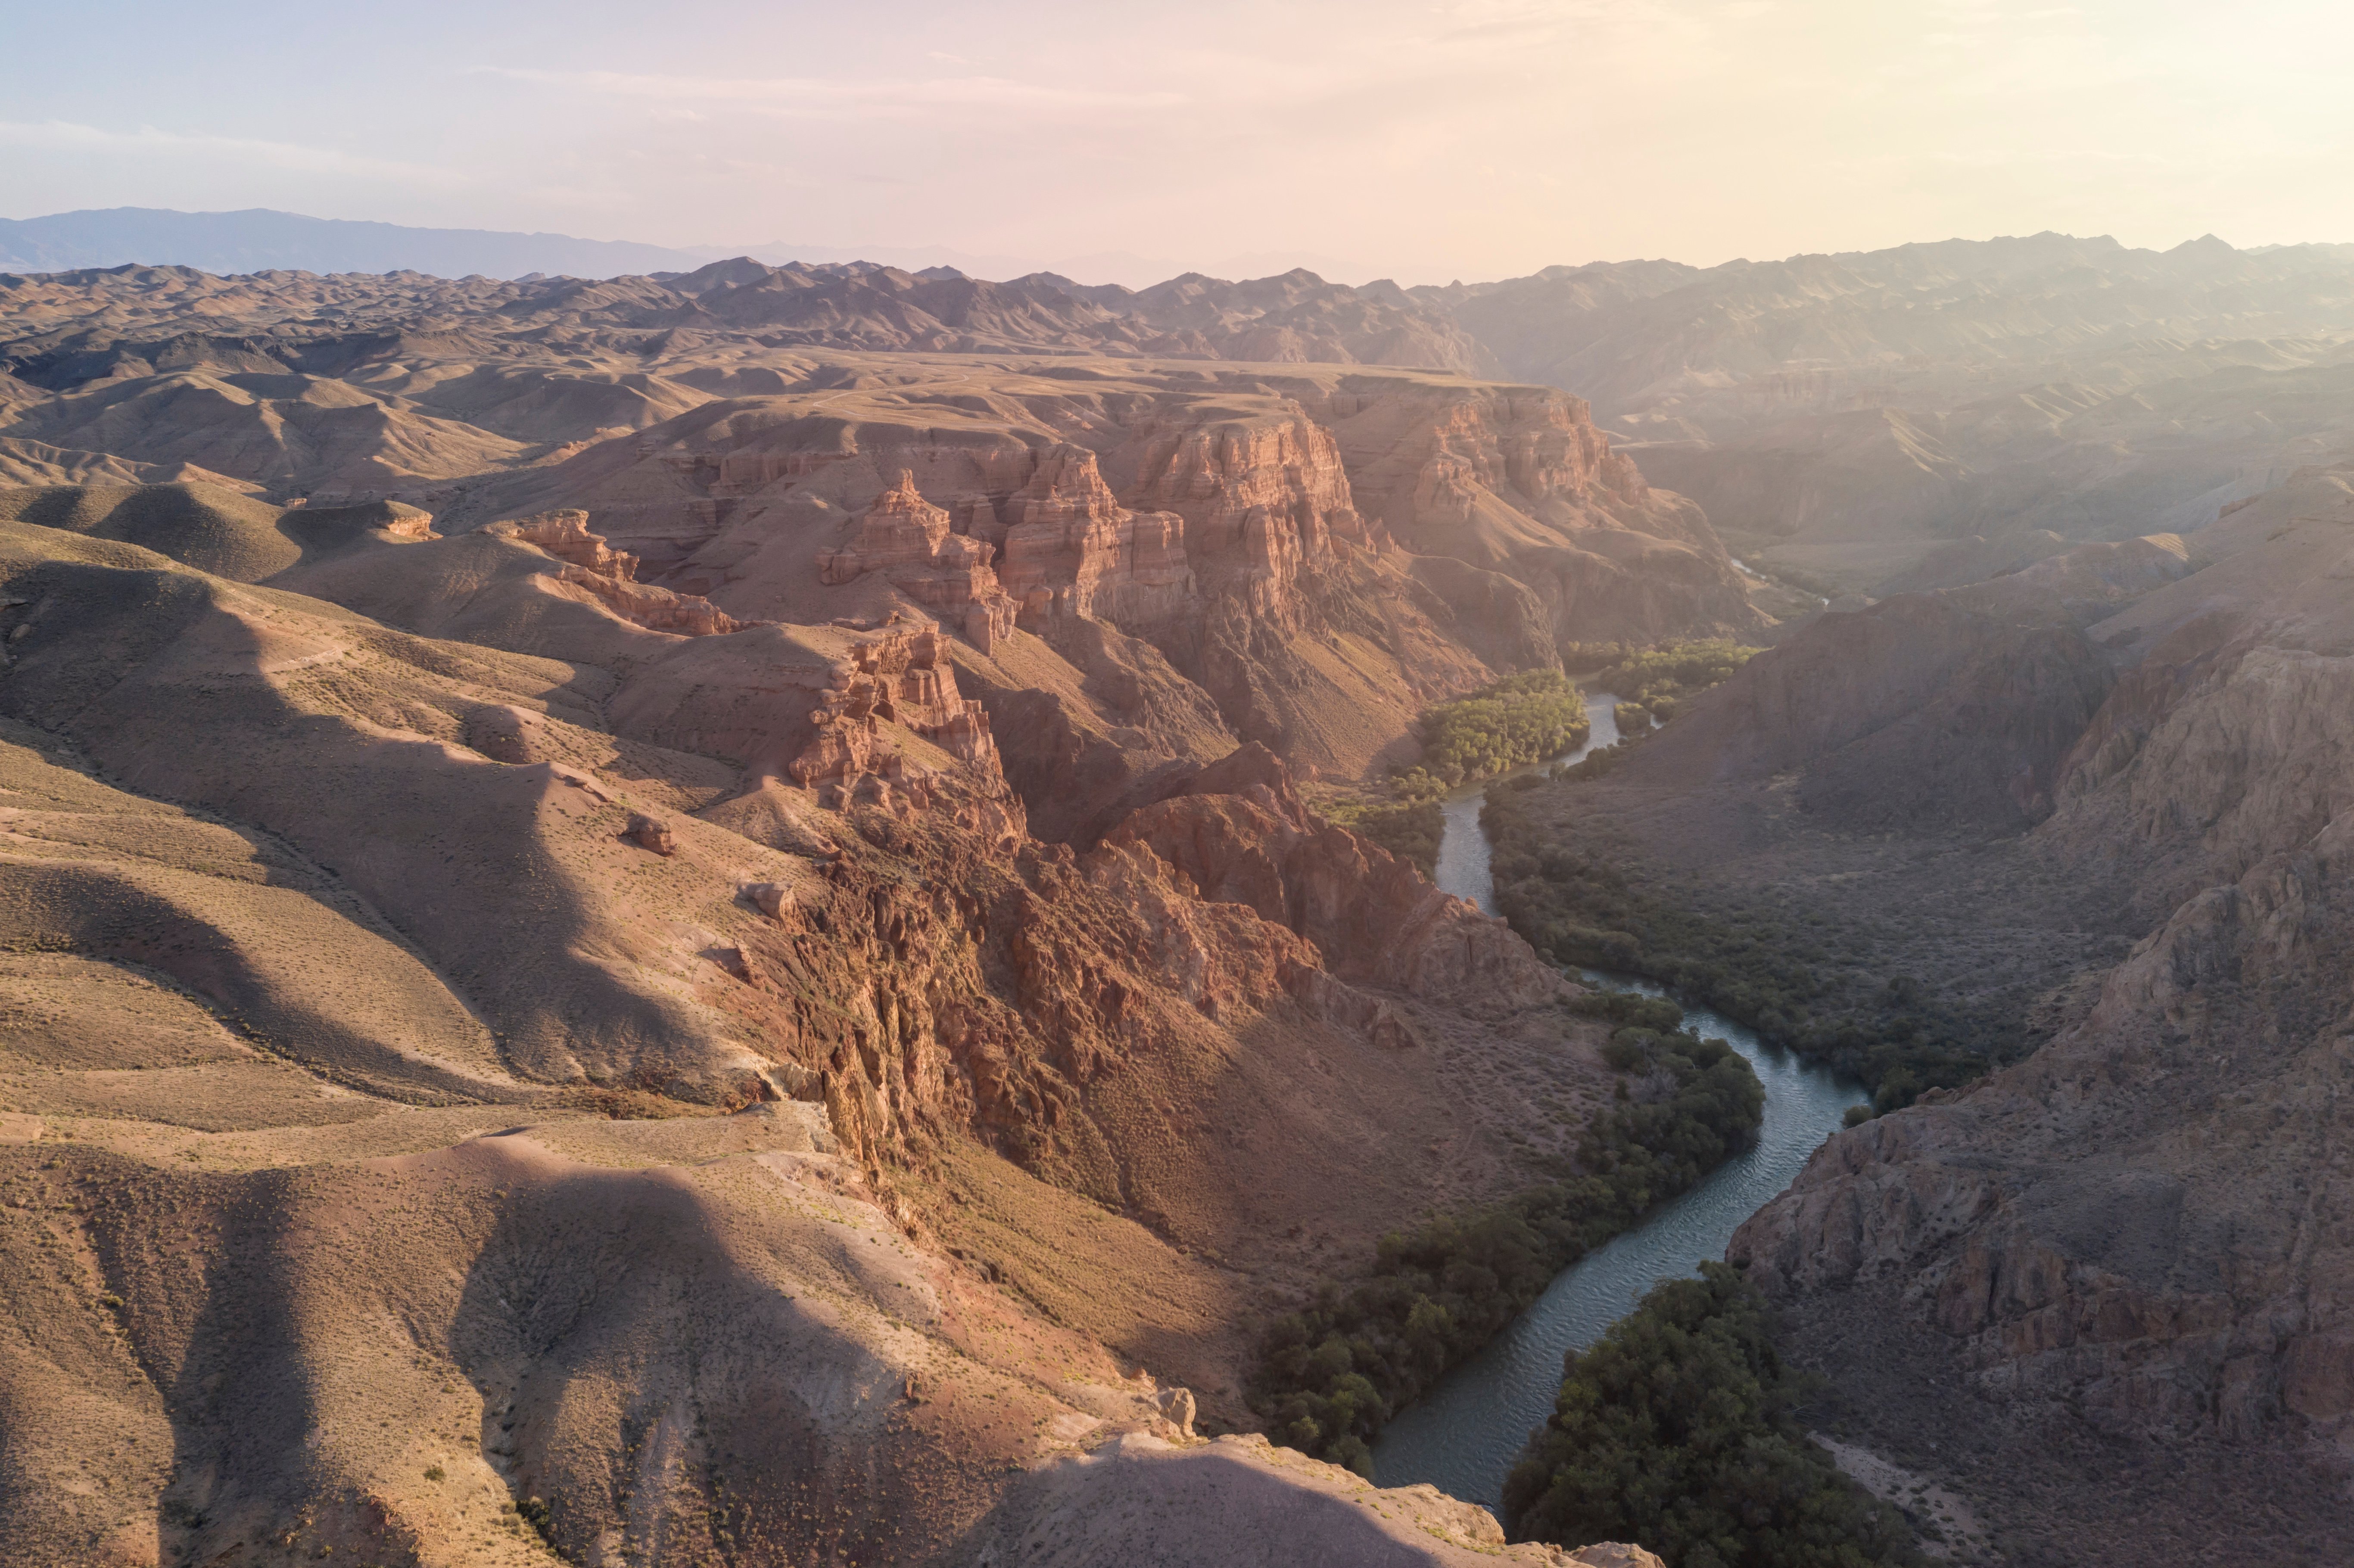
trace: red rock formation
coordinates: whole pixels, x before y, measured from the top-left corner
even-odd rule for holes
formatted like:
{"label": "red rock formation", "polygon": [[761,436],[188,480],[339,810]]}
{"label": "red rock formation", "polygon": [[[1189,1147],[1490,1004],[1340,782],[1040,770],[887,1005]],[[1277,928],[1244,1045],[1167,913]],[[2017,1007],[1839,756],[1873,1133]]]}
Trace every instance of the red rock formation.
{"label": "red rock formation", "polygon": [[1368,530],[1355,509],[1335,438],[1288,401],[1271,417],[1147,424],[1134,433],[1143,450],[1132,494],[1140,505],[1178,514],[1185,519],[1187,553],[1204,591],[1235,597],[1255,617],[1296,623],[1299,577],[1330,566],[1336,538],[1363,543]]}
{"label": "red rock formation", "polygon": [[867,571],[883,571],[894,585],[959,628],[985,654],[1013,628],[1017,606],[1002,589],[990,563],[996,552],[988,541],[953,531],[949,514],[922,499],[910,471],[901,470],[897,483],[876,497],[849,546],[819,554],[820,578],[829,584],[846,584]]}
{"label": "red rock formation", "polygon": [[670,829],[658,819],[643,812],[631,812],[620,836],[653,853],[665,857],[674,856],[676,853],[675,838]]}
{"label": "red rock formation", "polygon": [[788,775],[804,786],[855,798],[864,775],[898,783],[920,782],[921,768],[913,769],[885,733],[885,723],[902,725],[960,760],[997,775],[998,764],[988,717],[979,703],[961,697],[951,664],[943,659],[939,630],[934,622],[895,620],[885,628],[849,644],[845,657],[832,665],[808,718],[816,735],[787,768]]}
{"label": "red rock formation", "polygon": [[1095,453],[1066,443],[1044,452],[1029,482],[1008,502],[1002,581],[1019,606],[1023,627],[1043,631],[1070,619],[1107,620],[1131,630],[1165,623],[1182,615],[1194,598],[1195,583],[1185,552],[1184,519],[1169,512],[1135,513],[1120,505],[1101,476]]}
{"label": "red rock formation", "polygon": [[559,582],[581,589],[620,617],[646,629],[688,636],[721,635],[741,630],[746,623],[736,620],[705,599],[635,581],[640,557],[629,552],[612,550],[603,537],[587,530],[588,513],[565,509],[511,523],[492,525],[491,532],[538,547],[567,563],[557,576]]}
{"label": "red rock formation", "polygon": [[[1108,847],[1145,846],[1182,873],[1206,900],[1242,904],[1314,943],[1330,972],[1346,980],[1426,996],[1458,996],[1475,989],[1486,999],[1526,1006],[1559,993],[1564,981],[1502,923],[1431,885],[1411,865],[1353,834],[1313,816],[1298,799],[1284,762],[1263,747],[1252,742],[1172,787],[1168,798],[1137,810],[1105,836]],[[1350,1021],[1370,1028],[1378,1021],[1368,1017]]]}
{"label": "red rock formation", "polygon": [[588,531],[588,512],[569,509],[544,513],[496,530],[523,543],[536,546],[555,556],[599,574],[625,580],[633,580],[640,562],[635,555],[612,550],[602,536]]}
{"label": "red rock formation", "polygon": [[1310,409],[1331,425],[1349,465],[1358,505],[1415,554],[1449,557],[1517,577],[1543,599],[1561,641],[1642,641],[1706,630],[1748,635],[1766,624],[1699,508],[1678,495],[1651,490],[1629,458],[1613,450],[1583,399],[1546,387],[1352,379]]}
{"label": "red rock formation", "polygon": [[567,565],[559,575],[560,581],[584,589],[623,619],[651,630],[696,637],[725,634],[742,630],[744,625],[699,596],[679,594],[659,587],[610,577],[582,567]]}

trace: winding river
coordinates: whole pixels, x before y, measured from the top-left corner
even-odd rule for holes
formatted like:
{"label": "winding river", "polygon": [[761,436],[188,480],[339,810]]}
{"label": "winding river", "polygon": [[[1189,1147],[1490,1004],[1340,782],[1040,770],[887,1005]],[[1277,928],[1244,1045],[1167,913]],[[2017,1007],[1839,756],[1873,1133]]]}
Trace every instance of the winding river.
{"label": "winding river", "polygon": [[[1708,1010],[1683,1003],[1688,1022],[1703,1034],[1723,1038],[1752,1064],[1766,1093],[1764,1120],[1756,1144],[1718,1168],[1695,1187],[1557,1277],[1534,1306],[1479,1353],[1450,1373],[1388,1426],[1373,1451],[1375,1483],[1385,1488],[1427,1482],[1458,1498],[1496,1506],[1504,1479],[1530,1433],[1547,1419],[1559,1387],[1564,1351],[1589,1346],[1657,1281],[1694,1273],[1700,1261],[1722,1256],[1734,1232],[1755,1210],[1781,1192],[1864,1094],[1860,1086],[1758,1041],[1750,1031]],[[1437,878],[1441,887],[1494,914],[1489,846],[1477,819],[1487,784],[1459,789],[1447,803]],[[1617,739],[1611,694],[1596,694],[1586,704],[1594,726],[1585,745],[1556,760],[1573,761]],[[1628,977],[1585,970],[1587,982],[1669,995],[1657,986]]]}

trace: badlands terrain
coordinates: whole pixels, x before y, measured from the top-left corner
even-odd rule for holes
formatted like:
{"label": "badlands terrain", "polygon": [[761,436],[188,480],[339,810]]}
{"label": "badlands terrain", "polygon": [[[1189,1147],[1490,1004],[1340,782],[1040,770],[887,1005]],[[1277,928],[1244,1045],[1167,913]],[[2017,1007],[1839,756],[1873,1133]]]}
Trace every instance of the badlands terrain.
{"label": "badlands terrain", "polygon": [[2222,504],[2254,494],[2346,450],[2354,363],[2354,250],[2306,244],[2241,251],[2211,235],[2159,252],[2048,233],[1696,268],[1659,260],[1553,268],[1524,279],[1412,292],[1489,347],[1508,374],[1577,389],[1651,479],[1697,500],[1745,561],[1798,576],[1830,593],[1959,586],[2073,544],[2197,527]]}
{"label": "badlands terrain", "polygon": [[[1240,1392],[1254,1327],[1403,1222],[1526,1189],[1564,1155],[1612,1083],[1563,980],[1513,935],[1307,806],[1301,789],[1411,757],[1417,712],[1587,638],[1755,632],[1770,624],[1694,506],[1649,487],[1565,393],[1427,370],[1036,355],[1129,329],[1054,291],[743,267],[669,283],[209,277],[170,269],[7,281],[0,766],[5,766],[5,1351],[0,1552],[10,1563],[908,1562],[1469,1562],[1502,1545],[1491,1517],[1429,1492],[1394,1495],[1257,1438]],[[1206,303],[1185,332],[1257,344]]]}
{"label": "badlands terrain", "polygon": [[[2327,247],[2152,252],[2048,236],[1712,268],[1610,263],[1443,290],[1185,277],[1146,290],[748,261],[609,281],[122,270],[0,277],[0,1558],[11,1563],[1434,1563],[1564,1560],[1427,1488],[1386,1491],[1264,1440],[1243,1397],[1256,1330],[1399,1227],[1549,1181],[1620,1085],[1557,964],[1598,951],[1674,978],[1691,939],[1787,980],[1785,1034],[1871,1076],[1882,1114],[1843,1133],[1734,1243],[1853,1467],[1967,1497],[1980,1559],[2022,1564],[2345,1562],[2354,1397],[2344,1194],[2345,829],[2354,490],[2333,383],[2354,318],[2354,264]],[[1606,772],[1513,792],[1500,925],[1336,821],[1417,757],[1416,715],[1498,678],[1696,636],[1769,647]],[[1636,932],[1531,916],[1591,884],[1677,912]]]}
{"label": "badlands terrain", "polygon": [[[2320,466],[2185,535],[2078,549],[1987,582],[1824,616],[1709,693],[1599,782],[1562,782],[1519,796],[1532,842],[1579,843],[1628,887],[1691,921],[1634,961],[1665,974],[1701,950],[1729,995],[1772,977],[1800,979],[1790,1036],[1858,1018],[1944,1084],[1832,1139],[1793,1186],[1737,1234],[1728,1256],[1785,1306],[1785,1348],[1829,1383],[1818,1416],[1875,1453],[1967,1495],[2008,1563],[2333,1563],[2354,1544],[2347,1158],[2347,789],[2354,661],[2354,469]],[[1592,888],[1593,867],[1500,862],[1509,908]]]}

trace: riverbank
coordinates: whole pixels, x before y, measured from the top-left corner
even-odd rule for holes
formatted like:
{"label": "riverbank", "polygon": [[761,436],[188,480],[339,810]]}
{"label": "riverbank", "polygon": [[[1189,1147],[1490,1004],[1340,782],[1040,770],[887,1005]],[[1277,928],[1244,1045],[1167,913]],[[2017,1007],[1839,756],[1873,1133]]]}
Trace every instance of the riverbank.
{"label": "riverbank", "polygon": [[[1429,1482],[1452,1496],[1499,1507],[1506,1477],[1532,1430],[1543,1425],[1559,1391],[1564,1351],[1590,1346],[1658,1281],[1694,1274],[1702,1260],[1721,1258],[1733,1234],[1754,1212],[1786,1188],[1826,1138],[1840,1128],[1849,1106],[1865,1102],[1861,1085],[1759,1042],[1752,1032],[1706,1008],[1686,1007],[1686,1025],[1705,1036],[1723,1039],[1751,1065],[1766,1094],[1765,1117],[1755,1145],[1723,1162],[1694,1186],[1564,1271],[1516,1322],[1393,1419],[1373,1450],[1373,1478],[1384,1488]],[[1629,978],[1583,971],[1589,983],[1665,996],[1664,989]]]}
{"label": "riverbank", "polygon": [[1434,880],[1441,890],[1466,899],[1491,916],[1497,915],[1490,844],[1479,821],[1488,790],[1494,785],[1549,768],[1574,766],[1594,752],[1617,744],[1621,736],[1614,713],[1619,698],[1614,693],[1597,692],[1584,695],[1589,728],[1585,738],[1567,752],[1455,789],[1441,802],[1443,826]]}
{"label": "riverbank", "polygon": [[[1631,976],[1584,970],[1589,983],[1679,1001],[1689,1028],[1725,1041],[1748,1062],[1766,1092],[1765,1118],[1755,1144],[1559,1275],[1531,1309],[1392,1421],[1373,1451],[1373,1476],[1383,1487],[1427,1482],[1454,1496],[1498,1507],[1505,1478],[1531,1432],[1545,1421],[1559,1391],[1563,1352],[1592,1344],[1658,1281],[1693,1273],[1703,1259],[1721,1258],[1734,1229],[1784,1188],[1865,1095],[1860,1084],[1761,1042],[1753,1031],[1710,1009],[1686,1004],[1661,987]],[[1479,820],[1490,781],[1455,792],[1446,802],[1438,885],[1496,914],[1490,848]],[[1586,699],[1593,729],[1582,747],[1540,767],[1573,765],[1591,751],[1617,743],[1616,694],[1596,693]]]}

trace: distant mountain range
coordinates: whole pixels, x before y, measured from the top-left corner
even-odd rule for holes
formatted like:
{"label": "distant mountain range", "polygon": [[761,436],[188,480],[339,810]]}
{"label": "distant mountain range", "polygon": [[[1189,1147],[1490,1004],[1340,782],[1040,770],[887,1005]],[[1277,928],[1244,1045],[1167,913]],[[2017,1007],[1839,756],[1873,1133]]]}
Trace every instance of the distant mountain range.
{"label": "distant mountain range", "polygon": [[[1183,262],[1115,251],[1071,258],[975,254],[943,246],[840,246],[779,240],[724,247],[672,247],[545,233],[418,228],[378,222],[337,220],[260,208],[213,213],[123,207],[74,211],[19,220],[0,219],[0,271],[49,272],[134,264],[189,266],[223,276],[280,269],[328,273],[413,270],[451,279],[475,275],[514,280],[536,273],[588,278],[690,271],[716,260],[747,254],[773,264],[870,261],[916,271],[947,265],[972,276],[1013,277],[1044,270],[1068,273],[1087,281],[1141,286],[1186,271]],[[1252,276],[1309,266],[1328,276],[1366,276],[1364,268],[1330,256],[1263,253],[1225,259],[1213,266],[1221,276]]]}
{"label": "distant mountain range", "polygon": [[222,275],[274,270],[376,273],[408,270],[455,279],[472,274],[512,279],[535,272],[588,277],[694,270],[718,255],[632,242],[592,240],[557,234],[412,228],[387,223],[323,219],[263,208],[208,214],[126,207],[64,213],[21,220],[0,220],[0,270],[43,272],[138,263],[189,266]]}
{"label": "distant mountain range", "polygon": [[[252,364],[250,306],[228,308],[232,334],[204,315],[225,292],[216,279],[85,276],[107,266],[228,274],[277,268],[342,276],[270,289],[289,336],[408,333],[424,317],[539,320],[596,334],[759,331],[763,343],[843,353],[1024,354],[1417,367],[1560,387],[1590,400],[1595,422],[1655,485],[1695,500],[1742,559],[1813,597],[1930,588],[2045,546],[2188,530],[2309,466],[2354,455],[2354,247],[2313,244],[2238,249],[2210,234],[2162,251],[2053,233],[1693,266],[1660,259],[1552,267],[1526,277],[1436,287],[1339,281],[1303,267],[1256,276],[1248,258],[1152,281],[1147,260],[1126,259],[1148,286],[1073,281],[1103,272],[942,251],[760,244],[732,251],[322,220],[265,211],[206,216],[120,208],[0,225],[0,308],[29,324],[0,344],[0,408],[131,372],[342,373],[331,344]],[[438,281],[381,277],[404,267]]]}

